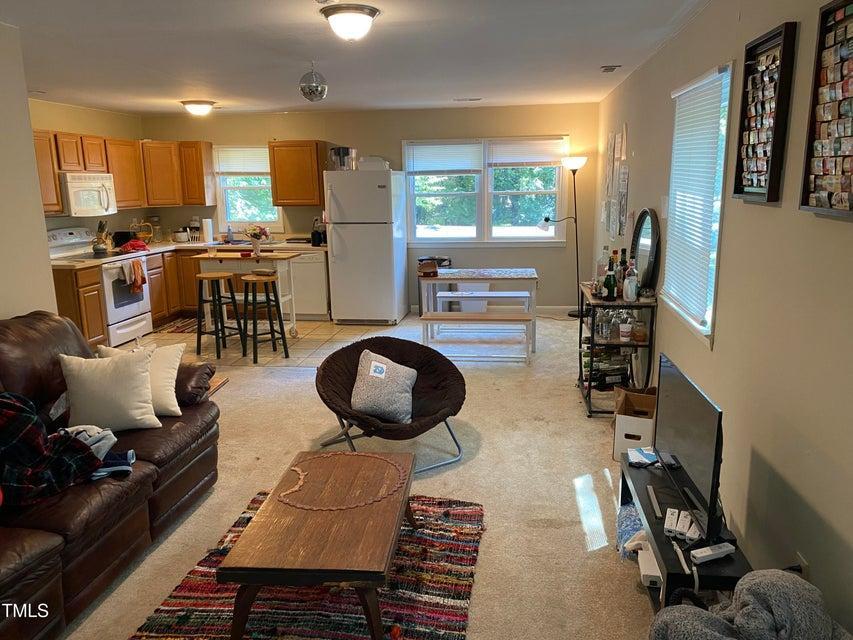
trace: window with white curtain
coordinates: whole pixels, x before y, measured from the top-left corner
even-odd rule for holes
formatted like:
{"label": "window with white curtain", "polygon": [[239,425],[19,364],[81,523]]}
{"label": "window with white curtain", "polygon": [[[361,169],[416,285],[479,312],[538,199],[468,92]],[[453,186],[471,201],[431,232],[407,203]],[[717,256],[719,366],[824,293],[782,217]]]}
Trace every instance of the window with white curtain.
{"label": "window with white curtain", "polygon": [[536,227],[546,216],[555,219],[561,216],[563,182],[560,158],[566,155],[564,137],[518,138],[446,141],[404,141],[404,155],[409,187],[410,241],[462,241],[563,240],[565,231],[562,224],[543,230]]}
{"label": "window with white curtain", "polygon": [[281,209],[273,205],[272,197],[268,147],[214,147],[215,169],[219,193],[218,206],[219,229],[225,229],[229,225],[236,231],[249,224],[257,223],[268,227],[274,231],[283,231]]}
{"label": "window with white curtain", "polygon": [[712,71],[683,89],[673,93],[675,101],[675,119],[666,239],[665,272],[662,298],[703,335],[711,337],[714,318],[714,301],[716,285],[727,128],[730,97],[731,65],[726,65]]}

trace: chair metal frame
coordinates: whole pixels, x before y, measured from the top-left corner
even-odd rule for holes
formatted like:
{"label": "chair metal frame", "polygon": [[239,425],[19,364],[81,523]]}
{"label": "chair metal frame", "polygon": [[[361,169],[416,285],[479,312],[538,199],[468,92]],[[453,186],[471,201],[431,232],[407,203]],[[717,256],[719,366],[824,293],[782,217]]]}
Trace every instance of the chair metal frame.
{"label": "chair metal frame", "polygon": [[[341,433],[326,440],[321,443],[321,447],[325,447],[346,442],[352,453],[357,451],[353,440],[365,437],[374,437],[362,430],[362,433],[350,434],[350,431],[353,427],[361,429],[357,424],[345,419],[338,415],[337,417],[340,427]],[[456,454],[452,458],[429,465],[415,469],[414,473],[421,473],[455,463],[462,459],[464,451],[456,435],[450,425],[447,419],[443,421],[452,440],[456,449]]]}

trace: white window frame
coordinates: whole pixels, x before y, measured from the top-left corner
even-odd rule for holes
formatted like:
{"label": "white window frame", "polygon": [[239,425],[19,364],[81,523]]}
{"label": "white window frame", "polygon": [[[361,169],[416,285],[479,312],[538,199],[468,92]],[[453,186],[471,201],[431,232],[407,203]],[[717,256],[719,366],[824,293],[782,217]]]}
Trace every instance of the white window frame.
{"label": "white window frame", "polygon": [[[416,233],[414,176],[407,172],[406,179],[407,193],[408,245],[415,248],[444,247],[474,247],[493,246],[516,247],[561,247],[566,245],[566,225],[570,222],[562,222],[554,225],[555,233],[553,237],[505,236],[495,237],[492,230],[491,215],[493,196],[493,167],[488,166],[488,151],[490,143],[510,140],[519,142],[564,139],[566,136],[548,136],[469,139],[402,140],[404,170],[406,170],[408,145],[438,145],[467,144],[476,143],[480,145],[483,170],[459,172],[476,175],[478,187],[477,192],[476,234],[474,238],[417,238]],[[567,197],[568,182],[565,178],[566,173],[562,166],[557,164],[556,190],[521,192],[499,192],[499,195],[529,194],[542,195],[556,193],[557,197],[555,218],[563,218],[571,214],[563,210]],[[452,172],[436,172],[436,175],[458,175]],[[517,166],[548,166],[529,163],[524,163]],[[510,164],[499,168],[511,168]]]}
{"label": "white window frame", "polygon": [[[276,221],[257,221],[239,222],[227,220],[225,192],[230,187],[224,187],[220,178],[230,176],[271,176],[271,171],[261,172],[243,172],[223,171],[219,170],[217,151],[221,149],[266,149],[268,148],[256,145],[216,145],[214,149],[215,164],[214,168],[217,194],[217,222],[220,233],[225,233],[230,223],[233,232],[238,236],[246,226],[253,224],[261,224],[268,227],[271,232],[284,233],[283,209],[279,206],[274,207],[278,216]],[[242,190],[249,189],[260,189],[264,187],[238,187]]]}
{"label": "white window frame", "polygon": [[[721,245],[726,197],[728,143],[730,139],[732,116],[732,97],[734,85],[732,76],[733,61],[712,69],[685,86],[672,92],[672,97],[675,101],[680,96],[692,90],[697,89],[715,80],[721,75],[728,74],[727,113],[725,128],[725,138],[722,142],[722,153],[720,182],[722,186],[719,195],[720,209],[717,230],[713,275],[708,292],[712,295],[709,317],[706,323],[698,323],[678,300],[678,296],[667,290],[667,259],[670,241],[669,235],[673,227],[672,221],[674,212],[672,171],[675,163],[671,162],[670,191],[668,197],[668,206],[666,231],[667,249],[664,256],[664,273],[660,296],[667,306],[674,311],[677,318],[710,349],[713,349],[714,335],[716,324],[716,310],[718,299],[718,287],[721,258]],[[675,120],[674,123],[673,136],[673,162],[676,144]]]}

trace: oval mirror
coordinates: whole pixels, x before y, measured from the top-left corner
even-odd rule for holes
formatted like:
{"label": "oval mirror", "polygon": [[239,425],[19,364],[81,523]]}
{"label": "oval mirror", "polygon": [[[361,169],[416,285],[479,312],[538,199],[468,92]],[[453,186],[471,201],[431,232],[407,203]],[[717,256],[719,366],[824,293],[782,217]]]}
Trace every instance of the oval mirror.
{"label": "oval mirror", "polygon": [[644,208],[638,215],[635,225],[631,248],[631,254],[635,259],[636,268],[638,275],[638,285],[640,289],[655,289],[657,284],[659,268],[658,259],[660,251],[660,229],[657,215],[654,209]]}

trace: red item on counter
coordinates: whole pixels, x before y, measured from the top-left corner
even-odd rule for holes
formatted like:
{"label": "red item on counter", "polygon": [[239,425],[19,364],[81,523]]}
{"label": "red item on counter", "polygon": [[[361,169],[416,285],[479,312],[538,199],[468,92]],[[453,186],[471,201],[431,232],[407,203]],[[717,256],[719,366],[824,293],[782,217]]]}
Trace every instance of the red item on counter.
{"label": "red item on counter", "polygon": [[119,247],[118,250],[122,253],[130,253],[144,251],[148,251],[149,248],[145,242],[141,240],[137,239],[132,239]]}

